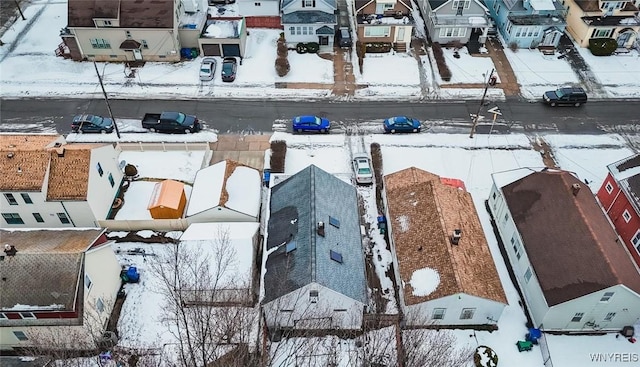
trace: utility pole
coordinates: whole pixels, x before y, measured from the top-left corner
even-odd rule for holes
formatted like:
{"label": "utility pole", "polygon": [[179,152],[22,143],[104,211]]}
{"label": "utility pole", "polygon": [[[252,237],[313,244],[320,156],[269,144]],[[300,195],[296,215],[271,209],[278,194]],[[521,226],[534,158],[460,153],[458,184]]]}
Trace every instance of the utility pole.
{"label": "utility pole", "polygon": [[18,0],[14,0],[14,2],[22,18],[22,20],[26,20],[26,19],[22,11],[21,10],[20,6],[18,2]]}
{"label": "utility pole", "polygon": [[100,84],[103,93],[107,106],[108,111],[111,119],[112,119],[115,131],[119,140],[121,138],[119,130],[115,119],[112,112],[108,98],[108,97],[103,84],[102,78],[98,70],[97,65],[95,61],[93,61],[94,67],[96,71]]}
{"label": "utility pole", "polygon": [[493,67],[491,71],[486,78],[484,91],[479,105],[478,110],[474,118],[469,138],[473,138],[478,120],[479,120],[479,115],[484,104],[489,85],[490,85],[491,79],[495,70]]}

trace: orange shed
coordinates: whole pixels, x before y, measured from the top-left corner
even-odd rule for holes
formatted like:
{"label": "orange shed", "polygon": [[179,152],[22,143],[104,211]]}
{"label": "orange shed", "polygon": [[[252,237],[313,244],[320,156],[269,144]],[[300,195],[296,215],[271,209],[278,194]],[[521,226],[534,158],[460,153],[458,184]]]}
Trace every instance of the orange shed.
{"label": "orange shed", "polygon": [[184,188],[184,184],[173,180],[165,180],[156,184],[153,191],[149,202],[148,209],[153,219],[177,219],[182,217],[186,204],[186,196]]}

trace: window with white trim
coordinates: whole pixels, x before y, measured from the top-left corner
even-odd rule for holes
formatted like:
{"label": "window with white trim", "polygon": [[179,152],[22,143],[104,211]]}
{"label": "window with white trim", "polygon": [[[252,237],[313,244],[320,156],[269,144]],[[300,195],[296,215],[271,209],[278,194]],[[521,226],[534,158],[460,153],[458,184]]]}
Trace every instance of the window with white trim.
{"label": "window with white trim", "polygon": [[110,41],[105,39],[99,38],[92,38],[94,39],[90,39],[90,41],[92,48],[97,49],[109,49],[111,48]]}
{"label": "window with white trim", "polygon": [[605,317],[604,316],[604,321],[612,321],[616,314],[615,312],[611,312],[607,313]]}
{"label": "window with white trim", "polygon": [[98,298],[96,302],[96,308],[101,314],[104,310],[104,304],[102,299],[100,298]]}
{"label": "window with white trim", "polygon": [[452,9],[458,9],[459,7],[463,7],[464,9],[468,9],[470,6],[471,1],[469,0],[454,0],[452,3]]}
{"label": "window with white trim", "polygon": [[371,26],[369,27],[365,27],[364,37],[389,37],[390,35],[390,27],[388,26]]}
{"label": "window with white trim", "polygon": [[603,296],[601,297],[600,302],[609,302],[612,297],[614,296],[615,292],[605,292]]}
{"label": "window with white trim", "polygon": [[622,216],[626,223],[629,223],[632,218],[632,216],[628,210],[625,210],[622,215]]}
{"label": "window with white trim", "polygon": [[92,285],[92,281],[88,274],[85,274],[84,278],[85,280],[85,285],[88,290],[90,290]]}
{"label": "window with white trim", "polygon": [[459,37],[464,37],[466,34],[467,29],[465,28],[454,27],[452,28],[441,28],[440,31],[440,37],[445,38],[450,37],[448,38]]}
{"label": "window with white trim", "polygon": [[432,319],[436,320],[440,320],[443,319],[445,314],[446,310],[445,308],[436,308],[433,310]]}
{"label": "window with white trim", "polygon": [[36,319],[36,316],[31,312],[20,312],[19,314],[22,319]]}
{"label": "window with white trim", "polygon": [[527,283],[529,282],[532,276],[532,272],[530,266],[526,271],[524,275],[525,281]]}
{"label": "window with white trim", "polygon": [[583,312],[578,312],[577,314],[576,312],[571,320],[571,322],[579,322],[581,321],[584,314]]}
{"label": "window with white trim", "polygon": [[473,319],[474,314],[476,309],[474,308],[463,308],[460,317],[460,319],[464,320],[468,320]]}
{"label": "window with white trim", "polygon": [[22,331],[13,331],[14,336],[20,341],[25,341],[29,339],[26,334]]}
{"label": "window with white trim", "polygon": [[515,254],[518,260],[521,258],[522,253],[521,248],[522,250],[522,245],[518,238],[516,238],[516,234],[514,233],[512,236],[511,240],[511,244]]}
{"label": "window with white trim", "polygon": [[606,190],[608,194],[611,194],[613,190],[613,187],[610,182],[607,182],[605,186],[605,190]]}
{"label": "window with white trim", "polygon": [[613,32],[613,29],[604,29],[600,28],[602,29],[594,29],[592,36],[592,38],[609,38]]}
{"label": "window with white trim", "polygon": [[640,255],[640,230],[639,228],[631,239],[631,242],[633,246]]}

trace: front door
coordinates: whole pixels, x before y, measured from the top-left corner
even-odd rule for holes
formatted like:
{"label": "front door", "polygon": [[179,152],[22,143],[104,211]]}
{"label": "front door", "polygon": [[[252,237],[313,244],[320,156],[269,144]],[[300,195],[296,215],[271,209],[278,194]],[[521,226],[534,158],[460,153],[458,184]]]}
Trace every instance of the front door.
{"label": "front door", "polygon": [[133,51],[134,60],[139,61],[143,60],[142,59],[142,55],[140,49],[135,49],[131,50]]}
{"label": "front door", "polygon": [[402,42],[404,41],[405,33],[405,27],[400,26],[395,29],[397,29],[396,36],[396,42]]}

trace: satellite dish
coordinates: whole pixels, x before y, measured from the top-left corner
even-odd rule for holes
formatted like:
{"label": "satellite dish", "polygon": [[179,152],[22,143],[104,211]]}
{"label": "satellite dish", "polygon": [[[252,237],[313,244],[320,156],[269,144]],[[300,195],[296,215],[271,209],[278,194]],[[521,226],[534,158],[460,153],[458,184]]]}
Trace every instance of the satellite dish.
{"label": "satellite dish", "polygon": [[125,167],[127,163],[125,160],[121,160],[119,163],[119,169],[123,170]]}

